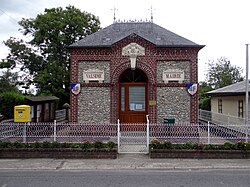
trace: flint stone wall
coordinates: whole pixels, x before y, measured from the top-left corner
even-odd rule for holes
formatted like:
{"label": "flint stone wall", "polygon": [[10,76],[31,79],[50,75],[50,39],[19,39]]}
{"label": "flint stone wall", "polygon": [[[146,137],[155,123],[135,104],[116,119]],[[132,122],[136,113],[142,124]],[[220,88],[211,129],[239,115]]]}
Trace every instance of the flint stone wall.
{"label": "flint stone wall", "polygon": [[81,123],[109,123],[110,121],[110,88],[108,87],[83,87],[82,89],[81,87],[81,92],[78,96],[78,122]]}
{"label": "flint stone wall", "polygon": [[157,121],[158,123],[162,123],[164,122],[164,118],[175,118],[175,122],[190,122],[190,97],[186,89],[187,88],[179,87],[160,87],[162,88],[157,88]]}

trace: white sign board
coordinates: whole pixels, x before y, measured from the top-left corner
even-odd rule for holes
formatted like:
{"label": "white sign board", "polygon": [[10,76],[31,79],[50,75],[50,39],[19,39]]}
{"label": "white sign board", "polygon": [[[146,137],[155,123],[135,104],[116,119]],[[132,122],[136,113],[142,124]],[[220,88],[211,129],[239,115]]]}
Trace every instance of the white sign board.
{"label": "white sign board", "polygon": [[91,81],[99,81],[97,82],[102,83],[104,80],[104,71],[96,70],[87,70],[89,71],[84,71],[83,74],[83,81],[87,83],[89,83]]}
{"label": "white sign board", "polygon": [[182,83],[184,80],[184,72],[183,70],[175,69],[171,69],[169,70],[163,71],[163,75],[162,80],[163,78],[164,83],[175,82]]}

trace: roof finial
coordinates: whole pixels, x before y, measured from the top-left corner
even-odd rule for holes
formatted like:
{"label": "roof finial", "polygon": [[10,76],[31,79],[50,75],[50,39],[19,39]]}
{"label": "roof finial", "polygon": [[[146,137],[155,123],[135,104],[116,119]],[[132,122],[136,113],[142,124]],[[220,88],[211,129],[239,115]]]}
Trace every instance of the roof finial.
{"label": "roof finial", "polygon": [[154,9],[153,9],[152,4],[150,9],[151,13],[151,21],[153,24],[153,10],[156,10]]}
{"label": "roof finial", "polygon": [[113,23],[114,22],[115,24],[116,20],[116,11],[119,9],[116,9],[115,5],[113,9],[110,9],[114,11]]}

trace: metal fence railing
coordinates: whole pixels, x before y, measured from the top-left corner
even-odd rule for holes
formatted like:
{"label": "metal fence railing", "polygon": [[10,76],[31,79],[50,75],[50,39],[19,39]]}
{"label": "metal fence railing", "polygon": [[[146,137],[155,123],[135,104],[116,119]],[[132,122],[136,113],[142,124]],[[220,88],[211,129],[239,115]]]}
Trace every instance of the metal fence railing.
{"label": "metal fence railing", "polygon": [[53,123],[0,123],[0,140],[3,141],[34,142],[42,142],[47,141],[51,142],[55,141],[60,142],[65,142],[78,143],[85,142],[90,141],[88,142],[105,141],[111,141],[115,143],[117,142],[117,124],[89,124],[67,123],[56,123],[56,121]]}
{"label": "metal fence railing", "polygon": [[245,124],[245,118],[233,116],[231,115],[227,115],[219,113],[217,113],[205,110],[199,110],[199,119],[204,121],[208,121],[212,123],[228,125],[241,125]]}
{"label": "metal fence railing", "polygon": [[[120,141],[126,142],[129,137],[129,142],[134,141],[139,142],[143,140],[143,144],[146,145],[150,142],[155,139],[162,141],[168,141],[174,143],[184,143],[189,142],[205,144],[222,144],[228,141],[234,142],[243,141],[249,141],[250,133],[250,126],[246,125],[220,125],[207,122],[209,123],[200,123],[194,124],[186,123],[164,124],[149,124],[149,127],[145,124],[138,125],[136,124],[125,124],[127,125],[120,124]],[[87,141],[92,142],[101,141],[106,142],[111,141],[118,144],[118,124],[100,124],[78,123],[59,123],[55,122],[53,123],[0,123],[0,141],[23,142],[42,142],[46,141],[51,142],[55,141],[59,142],[82,143]],[[134,145],[136,142],[132,142]]]}
{"label": "metal fence railing", "polygon": [[240,133],[245,135],[245,141],[248,141],[248,137],[250,136],[250,132],[249,130],[250,124],[248,121],[246,124],[245,118],[237,117],[235,116],[222,114],[204,110],[199,110],[199,120],[201,124],[216,125],[218,130],[219,128],[221,132],[222,131],[228,131]]}

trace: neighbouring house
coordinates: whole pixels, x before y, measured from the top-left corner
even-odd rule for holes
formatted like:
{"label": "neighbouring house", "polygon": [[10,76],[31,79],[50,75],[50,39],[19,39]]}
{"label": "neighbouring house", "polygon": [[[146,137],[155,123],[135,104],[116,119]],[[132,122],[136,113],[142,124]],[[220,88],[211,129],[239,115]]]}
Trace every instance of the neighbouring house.
{"label": "neighbouring house", "polygon": [[111,25],[94,33],[67,47],[70,53],[71,64],[70,68],[71,94],[71,104],[70,122],[95,123],[116,123],[119,118],[121,123],[145,123],[147,114],[151,123],[163,123],[166,118],[173,118],[177,122],[189,122],[194,123],[198,122],[198,95],[197,91],[198,73],[198,53],[204,46],[195,43],[164,28],[152,22],[116,22]]}
{"label": "neighbouring house", "polygon": [[[246,104],[246,81],[242,81],[222,88],[207,92],[206,94],[211,97],[211,112],[214,113],[218,113],[233,116],[240,118],[245,118]],[[249,100],[248,102],[249,109],[250,109]]]}
{"label": "neighbouring house", "polygon": [[54,96],[35,96],[33,97],[26,97],[24,101],[25,104],[30,106],[31,117],[31,121],[34,122],[49,122],[54,121],[55,118],[56,102],[59,98],[58,98]]}

